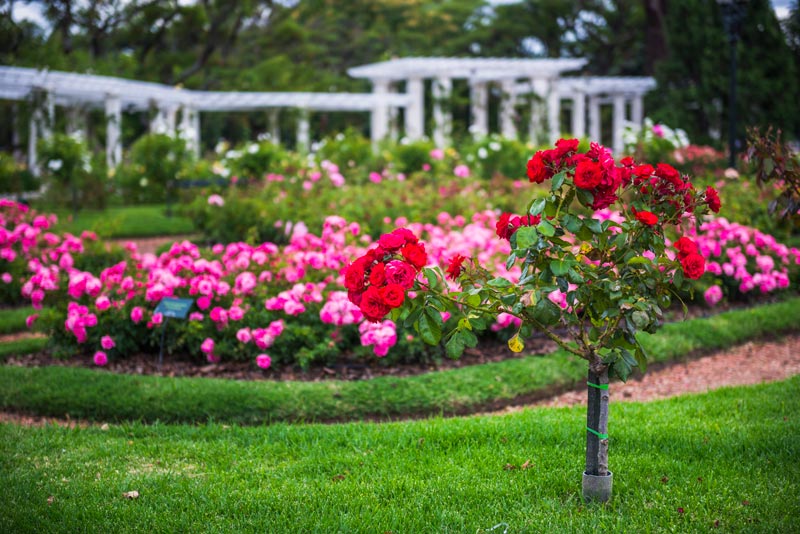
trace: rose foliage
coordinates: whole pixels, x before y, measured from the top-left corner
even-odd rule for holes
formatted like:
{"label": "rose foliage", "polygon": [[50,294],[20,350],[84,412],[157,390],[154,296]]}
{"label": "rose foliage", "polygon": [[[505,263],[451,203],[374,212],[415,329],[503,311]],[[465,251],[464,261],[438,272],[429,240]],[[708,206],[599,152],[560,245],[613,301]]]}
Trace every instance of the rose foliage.
{"label": "rose foliage", "polygon": [[[673,297],[692,292],[692,281],[705,273],[706,262],[695,240],[691,238],[700,217],[721,207],[715,189],[696,190],[688,178],[667,164],[641,164],[628,157],[616,162],[608,149],[594,142],[586,153],[578,152],[578,140],[559,140],[553,149],[537,152],[526,165],[530,182],[550,186],[547,196],[532,199],[521,215],[505,213],[496,222],[496,237],[510,244],[505,268],[518,276],[498,275],[477,260],[455,255],[444,273],[440,267],[424,267],[414,282],[406,300],[389,293],[372,275],[399,260],[397,252],[410,245],[401,229],[387,235],[364,256],[351,263],[345,272],[350,298],[370,320],[379,321],[386,315],[415,328],[426,343],[444,343],[448,355],[454,358],[477,343],[476,332],[489,328],[501,316],[509,317],[519,330],[508,342],[513,351],[523,350],[523,339],[537,329],[566,350],[588,360],[594,372],[606,370],[625,380],[635,366],[645,369],[647,357],[635,334],[640,331],[654,333]],[[611,208],[621,215],[601,221],[590,214]],[[409,271],[420,266],[403,254]],[[667,232],[680,236],[671,245]],[[424,244],[414,241],[412,246],[424,250]]]}

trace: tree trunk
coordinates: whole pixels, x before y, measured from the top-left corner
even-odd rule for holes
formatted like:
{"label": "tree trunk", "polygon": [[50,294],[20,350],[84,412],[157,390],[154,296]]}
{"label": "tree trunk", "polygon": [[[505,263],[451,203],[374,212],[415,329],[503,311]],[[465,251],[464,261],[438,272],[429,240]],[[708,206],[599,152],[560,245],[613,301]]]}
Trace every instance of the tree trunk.
{"label": "tree trunk", "polygon": [[609,380],[607,366],[599,366],[592,364],[588,373],[588,383],[594,385],[587,385],[588,393],[587,412],[586,474],[597,476],[608,476],[608,409],[609,395],[608,386]]}

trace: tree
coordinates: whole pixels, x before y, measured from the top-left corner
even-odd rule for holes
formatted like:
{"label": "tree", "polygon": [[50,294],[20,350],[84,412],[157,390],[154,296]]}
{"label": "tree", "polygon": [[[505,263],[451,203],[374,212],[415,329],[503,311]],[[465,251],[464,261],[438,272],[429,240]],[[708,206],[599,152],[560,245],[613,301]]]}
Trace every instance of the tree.
{"label": "tree", "polygon": [[[659,90],[648,95],[647,106],[655,120],[669,124],[680,125],[694,142],[715,143],[728,126],[729,60],[728,43],[723,28],[719,8],[715,2],[700,2],[696,0],[670,0],[667,6],[666,31],[669,53],[668,58],[655,66]],[[738,46],[737,114],[740,123],[739,130],[743,133],[746,126],[775,126],[786,131],[795,131],[800,121],[800,110],[787,95],[799,94],[798,68],[768,0],[753,0],[747,4]]]}

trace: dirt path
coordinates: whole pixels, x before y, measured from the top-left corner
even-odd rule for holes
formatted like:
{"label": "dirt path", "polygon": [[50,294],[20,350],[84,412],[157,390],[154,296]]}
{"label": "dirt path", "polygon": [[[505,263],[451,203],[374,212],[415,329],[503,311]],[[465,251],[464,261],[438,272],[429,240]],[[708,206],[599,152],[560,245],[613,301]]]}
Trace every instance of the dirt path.
{"label": "dirt path", "polygon": [[[688,393],[700,393],[726,386],[749,385],[781,380],[800,374],[800,334],[793,334],[776,341],[763,341],[749,342],[742,345],[688,362],[672,364],[660,369],[651,371],[642,377],[632,379],[625,383],[614,383],[611,388],[612,402],[648,401],[666,398]],[[31,416],[0,412],[0,421],[32,426],[42,426],[46,424],[65,426],[72,428],[90,426],[87,422],[78,420]],[[586,390],[580,389],[536,402],[531,406],[570,406],[585,403]],[[504,414],[519,411],[529,406],[512,406],[489,414]],[[92,423],[102,427],[102,423]]]}

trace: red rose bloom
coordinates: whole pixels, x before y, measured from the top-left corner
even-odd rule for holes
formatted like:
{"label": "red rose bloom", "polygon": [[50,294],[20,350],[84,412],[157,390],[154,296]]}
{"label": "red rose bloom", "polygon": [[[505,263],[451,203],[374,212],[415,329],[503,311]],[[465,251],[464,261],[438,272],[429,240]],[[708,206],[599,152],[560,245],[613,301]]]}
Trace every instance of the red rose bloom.
{"label": "red rose bloom", "polygon": [[697,253],[691,253],[680,259],[680,262],[686,277],[690,279],[697,279],[701,277],[705,271],[705,260],[703,256]]}
{"label": "red rose bloom", "polygon": [[715,213],[719,213],[721,207],[721,203],[718,192],[714,188],[709,186],[706,191],[705,195],[706,197],[706,201],[710,209]]}
{"label": "red rose bloom", "polygon": [[568,154],[568,153],[577,151],[579,144],[579,139],[559,139],[555,144],[557,151],[558,157],[562,158]]}
{"label": "red rose bloom", "polygon": [[399,235],[394,232],[387,234],[382,234],[378,241],[379,245],[388,251],[392,251],[396,250],[405,245],[406,241],[403,236]]}
{"label": "red rose bloom", "polygon": [[406,228],[398,228],[390,232],[394,235],[397,235],[403,238],[406,243],[418,243],[418,239],[414,233]]}
{"label": "red rose bloom", "polygon": [[636,211],[634,207],[633,212],[637,220],[643,224],[649,226],[655,225],[658,221],[658,217],[651,212],[647,211]]}
{"label": "red rose bloom", "polygon": [[359,307],[367,320],[374,322],[380,322],[390,310],[389,306],[386,305],[379,289],[371,285],[362,295]]}
{"label": "red rose bloom", "polygon": [[405,289],[410,289],[413,285],[416,274],[414,267],[404,261],[396,260],[392,260],[386,264],[385,271],[386,284],[397,284],[401,286]]}
{"label": "red rose bloom", "polygon": [[513,228],[512,233],[520,227],[525,226],[534,226],[538,225],[541,221],[541,215],[526,215],[528,216],[514,217],[511,222]]}
{"label": "red rose bloom", "polygon": [[600,164],[591,160],[586,160],[579,162],[575,170],[575,175],[574,182],[576,187],[583,189],[593,189],[601,183],[603,171]]}
{"label": "red rose bloom", "polygon": [[450,261],[448,266],[446,270],[447,275],[451,280],[455,280],[459,276],[463,270],[463,263],[466,259],[466,257],[462,255],[458,254],[453,257]]}
{"label": "red rose bloom", "polygon": [[418,271],[424,267],[427,263],[427,255],[423,244],[407,243],[400,251],[404,258],[415,267]]}
{"label": "red rose bloom", "polygon": [[699,250],[695,242],[688,238],[683,236],[673,243],[673,246],[679,251],[678,255],[680,259],[690,254],[698,254]]}
{"label": "red rose bloom", "polygon": [[397,284],[390,284],[380,289],[380,294],[383,300],[384,304],[392,308],[396,308],[403,304],[405,296],[404,288]]}
{"label": "red rose bloom", "polygon": [[372,269],[369,275],[369,284],[376,286],[380,286],[384,284],[385,280],[385,263],[377,263]]}
{"label": "red rose bloom", "polygon": [[547,167],[541,151],[535,153],[533,157],[527,162],[527,176],[529,177],[529,181],[533,183],[541,183],[552,177],[552,173]]}
{"label": "red rose bloom", "polygon": [[496,224],[496,234],[502,239],[510,239],[510,237],[513,233],[513,231],[510,227],[510,222],[512,214],[504,211],[501,215]]}
{"label": "red rose bloom", "polygon": [[345,277],[344,284],[347,289],[351,291],[359,291],[364,288],[364,280],[365,272],[363,258],[359,258],[348,266],[345,271]]}

